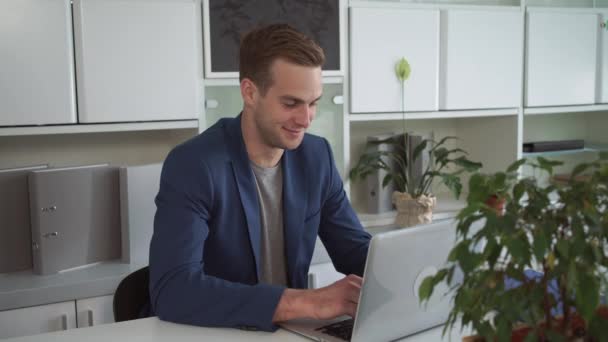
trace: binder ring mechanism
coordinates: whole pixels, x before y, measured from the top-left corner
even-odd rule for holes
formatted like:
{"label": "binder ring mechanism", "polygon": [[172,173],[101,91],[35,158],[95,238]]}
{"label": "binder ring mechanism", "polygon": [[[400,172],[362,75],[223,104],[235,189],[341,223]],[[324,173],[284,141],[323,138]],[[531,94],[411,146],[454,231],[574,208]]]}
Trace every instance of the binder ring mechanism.
{"label": "binder ring mechanism", "polygon": [[49,207],[45,207],[41,208],[42,212],[52,212],[58,209],[57,208],[56,206],[51,206]]}

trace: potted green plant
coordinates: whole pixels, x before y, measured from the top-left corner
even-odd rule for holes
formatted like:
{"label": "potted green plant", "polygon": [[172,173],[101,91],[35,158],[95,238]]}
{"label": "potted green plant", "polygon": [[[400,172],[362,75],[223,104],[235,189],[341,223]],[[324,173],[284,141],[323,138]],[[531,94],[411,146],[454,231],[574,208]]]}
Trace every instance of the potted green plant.
{"label": "potted green plant", "polygon": [[[437,142],[431,139],[423,139],[408,156],[407,136],[405,122],[405,110],[404,89],[405,81],[409,78],[411,71],[410,64],[403,58],[396,63],[395,73],[401,84],[401,98],[403,133],[392,137],[367,143],[371,145],[387,144],[389,148],[385,150],[370,150],[362,154],[354,167],[350,170],[349,178],[355,182],[362,180],[378,170],[386,170],[386,175],[382,182],[383,188],[393,182],[395,189],[391,199],[397,210],[396,224],[401,227],[405,227],[432,221],[432,211],[436,204],[436,198],[432,192],[432,186],[435,180],[439,180],[452,191],[458,199],[462,190],[460,176],[465,172],[472,172],[481,168],[482,164],[468,159],[465,151],[459,148],[446,148],[447,142],[457,137],[446,136]],[[429,161],[428,165],[420,176],[414,179],[410,175],[409,165],[414,163],[426,153]]]}
{"label": "potted green plant", "polygon": [[[457,240],[449,255],[446,266],[423,281],[419,289],[421,301],[429,300],[437,283],[447,282],[450,293],[437,295],[453,295],[453,305],[444,329],[444,333],[458,323],[462,327],[471,327],[479,335],[474,341],[576,341],[608,341],[608,310],[600,300],[606,294],[608,257],[608,159],[603,155],[597,161],[579,164],[574,168],[568,181],[564,185],[542,184],[532,177],[518,177],[517,171],[522,164],[552,174],[554,167],[562,164],[539,157],[536,161],[520,160],[512,164],[506,171],[491,175],[475,174],[470,178],[467,205],[457,216]],[[506,207],[502,216],[484,202],[496,189],[488,183],[505,190]],[[588,173],[587,181],[580,181],[578,175]],[[454,277],[459,272],[463,277]]]}

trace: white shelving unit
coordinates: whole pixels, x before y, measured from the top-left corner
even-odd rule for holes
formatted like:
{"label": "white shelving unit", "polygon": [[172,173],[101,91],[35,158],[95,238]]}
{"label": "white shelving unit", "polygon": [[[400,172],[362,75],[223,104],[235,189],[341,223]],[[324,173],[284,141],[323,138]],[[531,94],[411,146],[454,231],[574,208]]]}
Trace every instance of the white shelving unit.
{"label": "white shelving unit", "polygon": [[[602,113],[608,111],[603,95],[608,87],[602,84],[608,80],[603,74],[608,68],[603,61],[608,50],[607,31],[599,28],[607,9],[594,8],[595,1],[548,1],[544,0],[492,1],[477,0],[463,1],[431,1],[424,4],[402,1],[352,1],[349,5],[356,8],[382,8],[395,12],[403,9],[420,10],[438,9],[441,13],[439,80],[438,90],[440,108],[445,108],[447,88],[451,59],[459,50],[444,37],[446,30],[453,36],[459,32],[455,22],[449,20],[461,16],[467,17],[467,26],[462,28],[470,31],[471,41],[466,41],[465,36],[458,38],[469,48],[465,51],[475,51],[474,41],[482,39],[473,33],[480,31],[491,31],[496,28],[490,17],[513,13],[510,23],[519,22],[519,27],[508,26],[518,31],[508,41],[513,47],[508,58],[471,58],[471,65],[479,66],[480,70],[487,70],[488,66],[479,64],[497,62],[507,71],[515,74],[514,81],[508,82],[514,89],[504,90],[495,96],[502,96],[509,92],[513,108],[484,109],[484,99],[493,97],[484,94],[499,86],[488,83],[490,89],[463,87],[458,90],[481,89],[471,95],[480,95],[480,99],[470,98],[475,105],[463,110],[415,111],[404,113],[383,111],[380,106],[372,113],[354,113],[347,97],[356,95],[349,91],[357,79],[351,79],[350,84],[345,83],[345,115],[349,130],[349,140],[345,145],[345,164],[347,168],[355,162],[365,143],[365,135],[401,131],[401,121],[405,117],[407,130],[444,134],[454,134],[463,139],[459,146],[470,152],[470,158],[484,162],[484,171],[498,171],[520,157],[535,157],[541,154],[523,154],[522,142],[549,138],[553,140],[570,139],[584,139],[595,143],[580,151],[557,152],[541,155],[553,158],[593,158],[608,142],[608,138],[600,133],[608,128],[608,117]],[[591,56],[595,58],[579,59],[576,70],[592,70],[592,74],[601,75],[584,84],[588,101],[565,101],[562,95],[558,105],[546,105],[527,108],[525,95],[531,91],[530,78],[535,75],[528,70],[536,64],[543,62],[543,55],[550,54],[541,46],[535,46],[537,59],[533,59],[529,53],[530,36],[529,23],[530,13],[547,13],[571,16],[582,15],[585,26],[567,33],[572,35],[580,30],[591,36],[572,40],[585,51],[576,51],[575,56]],[[365,195],[361,185],[346,182],[356,209],[363,208],[361,197]],[[552,88],[577,87],[578,83],[563,84],[547,73],[543,86],[546,93],[551,94]],[[581,128],[574,132],[568,131],[572,121],[561,118],[565,115],[578,115]],[[361,216],[365,221],[386,220],[386,215]],[[559,51],[562,56],[569,58],[569,51]],[[548,134],[542,127],[551,127],[552,134]],[[476,25],[486,25],[485,29],[474,29]],[[410,62],[413,74],[417,67]],[[536,32],[541,37],[546,37],[542,31]],[[460,102],[465,93],[455,99]],[[473,75],[470,79],[473,84],[476,79]],[[467,74],[458,74],[462,79]],[[557,44],[553,47],[565,49]],[[537,114],[558,114],[545,116]],[[566,165],[573,165],[571,159]],[[350,36],[351,45],[354,38]]]}
{"label": "white shelving unit", "polygon": [[504,116],[516,116],[519,111],[515,108],[509,108],[505,109],[485,110],[464,110],[442,111],[417,112],[395,113],[379,113],[357,114],[352,114],[348,116],[348,120],[352,122],[392,121],[402,120],[404,116],[406,120],[442,119],[465,118]]}
{"label": "white shelving unit", "polygon": [[147,122],[124,123],[88,124],[58,125],[37,126],[9,127],[0,128],[0,136],[44,135],[53,134],[70,134],[87,133],[110,132],[136,131],[157,130],[184,129],[197,129],[199,126],[199,120],[177,120],[175,121]]}
{"label": "white shelving unit", "polygon": [[161,0],[150,2],[136,0],[124,1],[57,0],[45,1],[37,0],[17,1],[11,0],[0,4],[0,39],[3,43],[0,49],[1,64],[0,95],[0,136],[56,134],[197,128],[202,105],[202,42],[200,0]]}
{"label": "white shelving unit", "polygon": [[[582,105],[578,102],[526,107],[526,95],[534,89],[528,83],[535,75],[530,68],[543,61],[545,47],[537,45],[530,55],[529,44],[544,34],[542,30],[530,33],[530,18],[539,13],[568,14],[582,14],[583,22],[595,15],[600,20],[607,11],[594,7],[594,1],[581,0],[575,4],[567,1],[525,0],[466,0],[418,2],[381,0],[375,1],[350,0],[341,2],[342,20],[341,55],[347,57],[343,64],[344,76],[324,76],[324,84],[342,86],[342,108],[318,108],[321,113],[342,116],[342,132],[323,128],[313,132],[341,142],[332,144],[349,193],[356,209],[361,209],[361,184],[352,184],[346,178],[347,172],[362,150],[366,134],[401,131],[401,121],[405,117],[406,129],[425,132],[434,131],[436,137],[450,134],[460,137],[458,145],[470,152],[471,159],[483,161],[486,172],[501,170],[519,157],[535,157],[522,152],[522,142],[544,135],[537,124],[536,135],[526,125],[531,117],[548,113],[597,112],[596,117],[587,118],[590,134],[582,133],[578,138],[591,138],[601,144],[608,142],[596,132],[597,126],[608,125],[608,119],[603,119],[600,113],[608,110],[608,105],[602,103],[603,77],[598,77],[593,85],[591,102]],[[240,101],[236,94],[223,98],[219,87],[238,87],[238,79],[234,78],[205,78],[206,90],[214,94],[210,99],[220,98],[220,103],[211,102],[213,108],[207,108],[207,126],[215,122],[217,114],[231,116],[233,111],[221,112],[227,101]],[[606,63],[600,63],[606,45],[603,31],[594,32],[594,36],[585,38],[577,44],[591,50],[580,55],[598,55],[597,59],[577,64],[581,69],[604,70]],[[410,52],[417,55],[408,56],[413,74],[406,84],[406,114],[401,113],[400,86],[394,75],[394,61]],[[550,87],[565,88],[546,76],[543,90],[550,93]],[[416,102],[430,98],[424,110],[416,110]],[[586,22],[582,34],[590,31],[592,24]],[[416,36],[408,38],[408,32],[416,32]],[[595,149],[586,149],[587,154],[594,153]],[[591,40],[601,46],[590,46]],[[566,139],[557,135],[552,139]],[[324,125],[333,129],[338,126]],[[423,82],[414,86],[416,80]]]}
{"label": "white shelving unit", "polygon": [[525,108],[523,112],[525,116],[526,115],[556,114],[562,113],[583,112],[599,112],[608,111],[608,105],[604,104],[597,104],[595,105],[571,106],[551,106],[535,108]]}

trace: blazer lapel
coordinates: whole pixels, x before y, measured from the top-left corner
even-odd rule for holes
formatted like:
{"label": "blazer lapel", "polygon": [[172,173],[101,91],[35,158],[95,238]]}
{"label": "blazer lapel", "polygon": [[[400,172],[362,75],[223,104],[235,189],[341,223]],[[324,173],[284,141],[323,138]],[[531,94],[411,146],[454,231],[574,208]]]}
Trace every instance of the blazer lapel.
{"label": "blazer lapel", "polygon": [[240,115],[235,119],[230,121],[226,124],[228,136],[226,143],[229,148],[233,173],[237,184],[239,195],[243,210],[245,214],[250,243],[254,255],[256,267],[256,273],[258,282],[261,276],[261,259],[260,255],[261,241],[261,224],[259,210],[259,201],[253,173],[242,136],[241,125],[241,117]]}
{"label": "blazer lapel", "polygon": [[288,277],[291,286],[300,287],[306,286],[306,284],[302,284],[296,272],[295,273],[305,216],[307,209],[307,178],[305,174],[306,166],[301,164],[296,157],[297,149],[293,151],[286,150],[282,158],[283,174],[283,218],[285,241],[285,250],[288,272]]}

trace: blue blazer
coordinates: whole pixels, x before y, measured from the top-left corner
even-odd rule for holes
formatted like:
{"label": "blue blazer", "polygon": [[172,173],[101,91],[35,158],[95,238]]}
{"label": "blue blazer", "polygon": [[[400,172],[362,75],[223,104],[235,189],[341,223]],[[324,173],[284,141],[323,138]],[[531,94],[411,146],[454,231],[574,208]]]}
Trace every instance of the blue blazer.
{"label": "blue blazer", "polygon": [[[253,174],[242,136],[240,117],[232,119],[222,119],[203,133],[176,147],[169,153],[163,165],[159,192],[156,198],[157,211],[154,220],[154,231],[150,248],[150,295],[152,314],[156,314],[162,320],[202,326],[220,326],[273,331],[277,328],[271,321],[285,287],[260,283],[260,266],[261,226],[258,197]],[[286,263],[289,286],[293,288],[306,288],[308,272],[317,235],[321,238],[336,269],[341,273],[362,275],[371,236],[363,230],[347,198],[328,143],[324,138],[306,134],[300,146],[294,150],[286,150],[281,161],[283,169],[283,209]]]}

